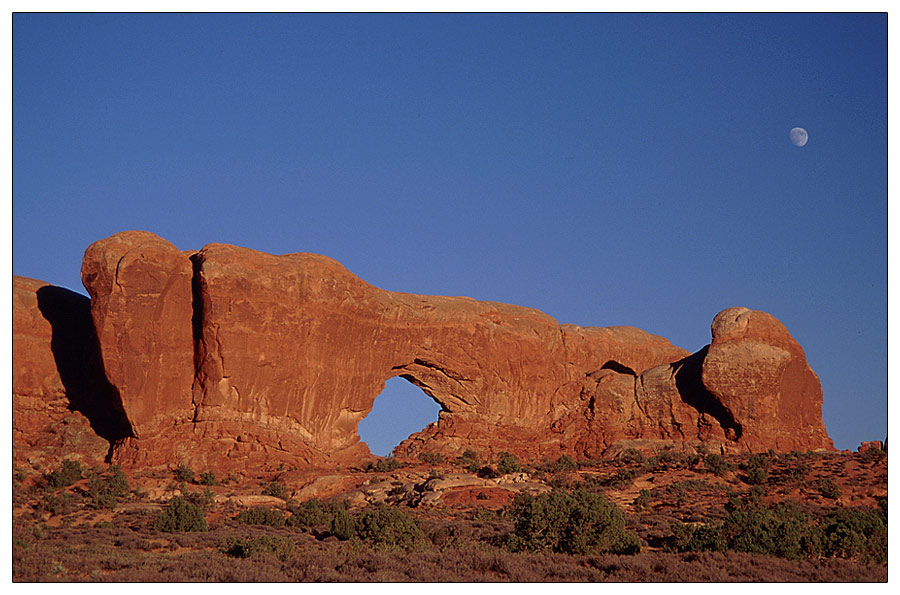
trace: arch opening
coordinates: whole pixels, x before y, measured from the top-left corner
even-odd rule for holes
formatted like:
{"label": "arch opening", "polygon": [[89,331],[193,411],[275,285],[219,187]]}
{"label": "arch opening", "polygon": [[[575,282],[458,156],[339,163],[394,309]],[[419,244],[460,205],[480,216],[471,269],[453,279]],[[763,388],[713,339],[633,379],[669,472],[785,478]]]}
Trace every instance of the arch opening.
{"label": "arch opening", "polygon": [[397,376],[387,380],[384,389],[376,398],[371,412],[359,422],[358,433],[362,441],[366,443],[372,454],[380,456],[390,456],[394,448],[411,435],[423,429],[430,423],[437,421],[439,412],[442,408],[435,400],[405,378]]}

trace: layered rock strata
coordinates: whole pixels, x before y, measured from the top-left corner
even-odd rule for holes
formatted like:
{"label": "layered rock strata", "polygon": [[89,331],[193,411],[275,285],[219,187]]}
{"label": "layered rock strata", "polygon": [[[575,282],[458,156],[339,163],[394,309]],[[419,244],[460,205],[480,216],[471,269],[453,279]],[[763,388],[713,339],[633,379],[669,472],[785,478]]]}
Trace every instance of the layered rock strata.
{"label": "layered rock strata", "polygon": [[734,450],[831,448],[821,417],[822,390],[799,345],[773,316],[741,308],[725,310],[714,319],[712,345],[693,355],[662,338],[631,327],[594,328],[560,324],[538,310],[459,297],[424,296],[385,291],[369,285],[329,258],[311,254],[274,255],[216,243],[190,254],[147,232],[124,232],[90,246],[85,255],[82,278],[91,295],[91,313],[107,378],[114,387],[131,430],[129,437],[117,439],[113,458],[124,464],[192,463],[199,466],[291,464],[298,467],[360,460],[370,455],[355,431],[389,378],[401,375],[441,405],[439,420],[402,443],[395,453],[408,457],[427,450],[455,455],[470,447],[487,456],[505,450],[526,458],[597,457],[621,441],[648,439],[680,444],[707,443]]}

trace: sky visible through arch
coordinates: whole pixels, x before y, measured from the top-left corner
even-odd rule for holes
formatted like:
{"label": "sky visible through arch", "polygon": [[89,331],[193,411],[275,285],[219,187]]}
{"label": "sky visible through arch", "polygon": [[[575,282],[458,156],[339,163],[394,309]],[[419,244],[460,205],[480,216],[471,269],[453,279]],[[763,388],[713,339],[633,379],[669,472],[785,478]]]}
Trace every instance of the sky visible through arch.
{"label": "sky visible through arch", "polygon": [[[637,326],[694,352],[710,341],[709,325],[716,313],[732,305],[764,310],[779,318],[803,347],[824,388],[824,423],[838,448],[851,448],[887,433],[887,17],[883,14],[316,15],[30,14],[13,14],[12,272],[83,292],[79,273],[83,252],[92,242],[130,228],[155,232],[186,251],[219,241],[273,253],[310,252],[328,255],[371,284],[388,290],[437,295],[459,295],[538,308],[565,324]],[[796,148],[787,136],[794,126],[808,130],[808,144]]]}

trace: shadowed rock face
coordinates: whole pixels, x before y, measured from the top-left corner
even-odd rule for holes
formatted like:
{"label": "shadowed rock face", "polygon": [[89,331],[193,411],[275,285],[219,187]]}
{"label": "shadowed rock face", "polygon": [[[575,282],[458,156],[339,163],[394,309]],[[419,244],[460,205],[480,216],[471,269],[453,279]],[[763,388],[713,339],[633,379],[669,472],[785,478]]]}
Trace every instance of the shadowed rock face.
{"label": "shadowed rock face", "polygon": [[72,291],[29,278],[13,276],[13,412],[14,458],[19,462],[39,463],[49,460],[55,463],[62,457],[76,457],[90,463],[98,463],[104,460],[112,443],[131,433],[115,391],[106,379],[99,361],[98,346],[90,314],[90,303],[87,298]]}
{"label": "shadowed rock face", "polygon": [[124,232],[90,246],[85,255],[81,278],[92,295],[91,311],[107,376],[117,391],[135,437],[118,440],[114,460],[124,464],[189,463],[208,466],[293,464],[306,465],[358,460],[369,455],[356,432],[359,421],[368,414],[388,378],[402,375],[441,405],[440,420],[402,443],[395,453],[410,456],[425,450],[456,454],[471,447],[486,455],[506,450],[523,457],[599,456],[618,441],[657,438],[684,444],[710,440],[734,449],[757,450],[773,447],[830,448],[821,418],[821,390],[798,345],[773,317],[747,310],[751,319],[776,321],[740,338],[722,321],[713,323],[713,345],[693,355],[661,338],[631,327],[594,328],[560,324],[538,310],[459,297],[424,296],[384,291],[365,283],[332,259],[312,254],[271,255],[230,245],[212,244],[195,253],[179,251],[167,241],[145,232]]}

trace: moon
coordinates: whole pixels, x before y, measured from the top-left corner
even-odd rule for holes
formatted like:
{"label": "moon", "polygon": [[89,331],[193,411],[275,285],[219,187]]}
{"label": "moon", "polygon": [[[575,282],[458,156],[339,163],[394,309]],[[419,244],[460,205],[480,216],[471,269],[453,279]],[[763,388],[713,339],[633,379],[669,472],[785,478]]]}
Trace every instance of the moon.
{"label": "moon", "polygon": [[803,147],[807,143],[808,139],[808,134],[806,130],[800,127],[796,127],[790,130],[789,136],[792,144],[798,147]]}

